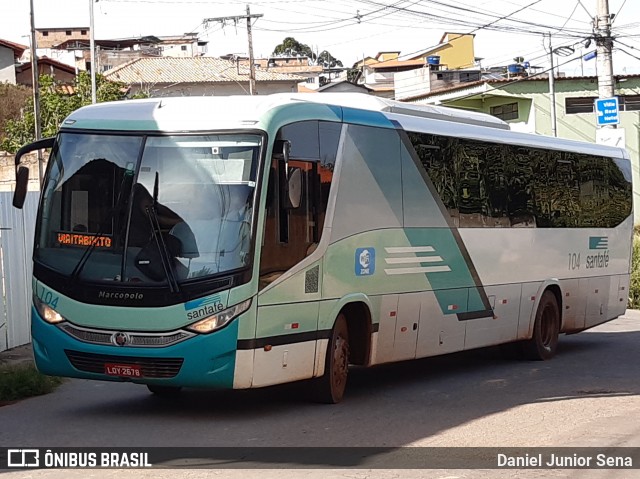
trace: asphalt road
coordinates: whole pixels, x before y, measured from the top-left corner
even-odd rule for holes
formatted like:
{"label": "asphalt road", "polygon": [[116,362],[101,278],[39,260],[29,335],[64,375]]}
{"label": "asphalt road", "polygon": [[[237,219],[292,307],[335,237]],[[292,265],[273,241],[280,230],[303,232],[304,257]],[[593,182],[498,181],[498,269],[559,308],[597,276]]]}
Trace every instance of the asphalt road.
{"label": "asphalt road", "polygon": [[[559,354],[553,361],[533,362],[505,359],[497,347],[445,356],[351,371],[345,402],[332,406],[310,403],[301,384],[247,391],[185,391],[178,399],[166,401],[150,395],[145,387],[131,384],[70,380],[52,394],[0,408],[0,447],[26,447],[263,446],[390,447],[417,446],[440,447],[579,447],[640,446],[640,312],[630,311],[626,316],[578,335],[561,337]],[[253,477],[356,478],[435,477],[439,478],[548,477],[640,477],[640,470],[595,471],[565,470],[489,471],[453,470],[336,470],[330,456],[313,465],[330,468],[321,470],[300,469],[289,471],[274,469],[262,471],[214,470],[180,471],[180,477]],[[5,473],[8,478],[47,477],[126,477],[152,478],[175,477],[177,470],[120,471],[116,470],[68,471],[43,470]]]}

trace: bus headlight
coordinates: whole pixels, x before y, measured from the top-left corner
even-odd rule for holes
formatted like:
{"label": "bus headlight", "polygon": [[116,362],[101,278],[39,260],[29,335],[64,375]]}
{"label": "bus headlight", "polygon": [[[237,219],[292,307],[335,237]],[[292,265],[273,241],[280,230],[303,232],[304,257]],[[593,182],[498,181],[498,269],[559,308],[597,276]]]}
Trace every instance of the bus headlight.
{"label": "bus headlight", "polygon": [[248,310],[251,304],[251,299],[245,301],[220,312],[216,313],[186,327],[186,329],[197,333],[206,334],[221,328],[238,316]]}
{"label": "bus headlight", "polygon": [[48,323],[52,324],[56,324],[65,321],[66,319],[52,308],[48,305],[42,302],[41,300],[34,296],[34,304],[38,312],[42,318]]}

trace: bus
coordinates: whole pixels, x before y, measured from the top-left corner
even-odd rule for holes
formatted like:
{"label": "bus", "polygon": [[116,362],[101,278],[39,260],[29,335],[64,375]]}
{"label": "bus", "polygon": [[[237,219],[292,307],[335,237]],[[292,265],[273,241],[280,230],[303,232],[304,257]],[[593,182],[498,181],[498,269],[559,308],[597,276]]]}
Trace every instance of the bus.
{"label": "bus", "polygon": [[547,360],[556,354],[559,335],[579,332],[623,315],[628,297],[633,220],[630,158],[623,149],[511,131],[508,124],[489,115],[440,107],[411,105],[359,93],[211,97],[157,98],[98,104],[81,108],[64,120],[57,135],[25,146],[16,154],[16,208],[24,204],[28,171],[19,161],[30,150],[51,149],[37,213],[33,260],[32,339],[37,368],[47,375],[144,384],[155,395],[172,395],[184,387],[246,389],[307,380],[318,402],[337,403],[343,398],[350,365],[369,366],[510,343],[530,359]]}

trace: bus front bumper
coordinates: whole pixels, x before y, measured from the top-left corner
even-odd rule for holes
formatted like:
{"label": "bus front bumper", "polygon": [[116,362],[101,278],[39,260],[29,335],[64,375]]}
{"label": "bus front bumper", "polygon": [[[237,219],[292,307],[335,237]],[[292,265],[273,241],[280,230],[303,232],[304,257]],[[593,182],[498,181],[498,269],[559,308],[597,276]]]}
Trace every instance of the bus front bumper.
{"label": "bus front bumper", "polygon": [[[158,385],[186,387],[233,388],[238,330],[238,318],[222,329],[213,333],[193,337],[176,344],[164,347],[133,347],[98,344],[93,344],[76,339],[62,330],[58,326],[47,323],[41,318],[35,308],[32,308],[32,337],[35,360],[38,370],[46,375],[112,381],[131,381],[136,383]],[[114,368],[126,375],[120,376],[107,374],[107,369],[113,372]]]}

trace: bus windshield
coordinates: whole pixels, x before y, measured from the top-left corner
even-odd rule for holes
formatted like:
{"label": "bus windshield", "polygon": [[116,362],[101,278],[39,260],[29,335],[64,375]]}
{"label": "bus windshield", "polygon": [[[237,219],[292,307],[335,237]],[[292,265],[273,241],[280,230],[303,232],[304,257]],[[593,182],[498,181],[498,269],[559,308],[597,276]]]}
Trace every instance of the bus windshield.
{"label": "bus windshield", "polygon": [[186,136],[156,136],[114,135],[62,132],[52,152],[40,209],[34,257],[37,262],[67,276],[93,282],[116,282],[163,284],[173,278],[179,282],[216,275],[245,267],[250,263],[252,221],[257,168],[262,138],[255,134],[229,134]]}

